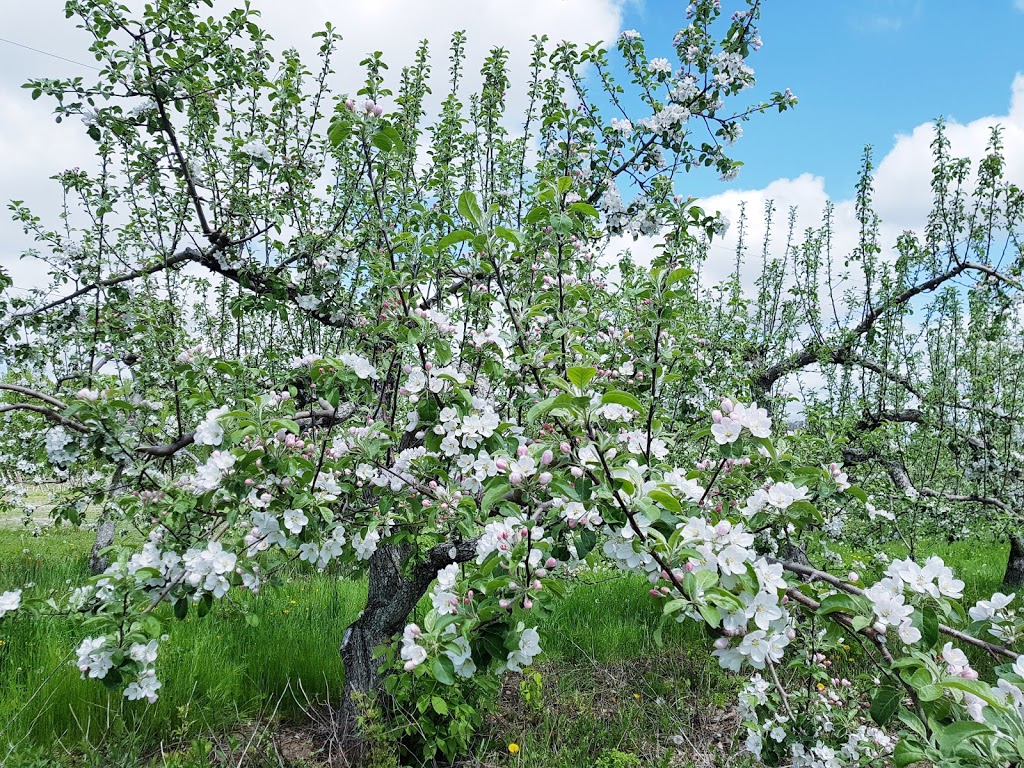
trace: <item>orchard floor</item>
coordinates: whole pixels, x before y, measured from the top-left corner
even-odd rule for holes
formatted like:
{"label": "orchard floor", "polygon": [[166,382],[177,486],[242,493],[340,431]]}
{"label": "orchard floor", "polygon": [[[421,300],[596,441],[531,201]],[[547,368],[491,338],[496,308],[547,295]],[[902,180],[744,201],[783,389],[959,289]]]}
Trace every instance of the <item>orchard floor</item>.
{"label": "orchard floor", "polygon": [[[334,575],[310,573],[247,601],[261,621],[252,628],[237,611],[218,607],[202,620],[192,616],[171,625],[157,665],[163,684],[157,704],[130,702],[95,681],[82,681],[70,661],[82,632],[61,619],[17,617],[0,625],[0,767],[19,768],[173,766],[180,768],[211,766],[321,766],[327,731],[325,713],[342,688],[342,670],[337,648],[345,626],[359,613],[365,594],[365,584]],[[542,627],[545,652],[537,673],[507,678],[464,766],[513,766],[517,768],[748,767],[740,752],[734,701],[741,681],[720,671],[709,654],[711,640],[696,627],[673,624],[665,630],[662,647],[654,641],[661,605],[650,598],[644,581],[608,572],[573,584],[568,596]],[[35,538],[25,527],[0,526],[0,592],[29,584],[35,597],[88,579],[86,560],[92,532],[61,529]],[[1006,547],[967,542],[924,549],[941,555],[967,582],[967,602],[997,589],[1007,557]],[[858,672],[853,660],[841,673],[850,677]]]}

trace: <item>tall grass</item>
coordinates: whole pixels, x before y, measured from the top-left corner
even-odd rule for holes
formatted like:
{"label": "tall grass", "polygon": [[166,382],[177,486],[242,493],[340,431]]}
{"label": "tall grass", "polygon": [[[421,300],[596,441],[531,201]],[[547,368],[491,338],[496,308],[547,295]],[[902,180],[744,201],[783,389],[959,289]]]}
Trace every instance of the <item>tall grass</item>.
{"label": "tall grass", "polygon": [[[258,626],[249,626],[240,612],[223,603],[203,619],[170,620],[169,640],[162,644],[157,669],[163,685],[156,705],[126,701],[119,690],[82,680],[71,662],[82,632],[62,617],[36,619],[18,614],[0,628],[0,766],[11,750],[79,754],[112,742],[133,744],[142,752],[167,744],[179,744],[202,735],[229,731],[240,723],[277,716],[297,718],[309,702],[337,701],[344,678],[338,648],[346,626],[357,616],[365,601],[365,582],[309,573],[280,587],[266,587],[260,596],[237,597],[260,618]],[[706,654],[711,638],[696,624],[672,624],[665,629],[662,648],[654,640],[662,605],[647,595],[648,584],[640,578],[603,575],[591,583],[577,582],[543,625],[545,657],[559,672],[552,691],[561,700],[571,700],[591,685],[594,669],[642,668],[643,674],[630,684],[647,686],[648,691],[624,692],[592,691],[586,695],[602,707],[615,706],[621,693],[623,707],[635,705],[630,696],[643,694],[643,699],[680,697],[694,679],[693,700],[730,687],[722,674],[692,660]],[[36,539],[22,530],[0,530],[0,591],[30,584],[33,596],[63,590],[88,578],[87,557],[92,534],[78,531],[58,531]],[[966,580],[966,604],[998,589],[1006,559],[1006,548],[974,542],[934,545],[917,554],[939,554]],[[541,719],[535,726],[551,740],[558,731],[588,729],[594,716],[579,710],[579,721],[572,723],[571,708]],[[655,717],[649,710],[600,725],[621,742],[639,718]],[[658,656],[680,668],[668,689],[660,690],[662,673],[649,660]],[[553,746],[569,766],[583,753]],[[905,554],[894,544],[890,556]]]}

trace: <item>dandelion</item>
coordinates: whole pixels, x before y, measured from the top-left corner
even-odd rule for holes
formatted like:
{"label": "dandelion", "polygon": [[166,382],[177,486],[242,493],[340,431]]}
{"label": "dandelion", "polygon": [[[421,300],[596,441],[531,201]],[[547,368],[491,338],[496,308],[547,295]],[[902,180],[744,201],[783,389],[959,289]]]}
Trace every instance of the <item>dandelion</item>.
{"label": "dandelion", "polygon": [[520,752],[520,747],[517,743],[513,742],[508,744],[508,749],[509,753],[514,755]]}

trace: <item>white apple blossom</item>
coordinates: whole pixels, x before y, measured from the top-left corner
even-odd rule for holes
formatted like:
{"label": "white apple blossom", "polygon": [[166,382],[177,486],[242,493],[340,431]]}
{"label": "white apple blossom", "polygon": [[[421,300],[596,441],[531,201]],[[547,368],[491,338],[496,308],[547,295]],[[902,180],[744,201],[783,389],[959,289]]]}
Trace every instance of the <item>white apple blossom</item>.
{"label": "white apple blossom", "polygon": [[0,594],[0,618],[2,618],[8,613],[12,613],[18,609],[21,603],[22,593],[21,589],[7,592]]}

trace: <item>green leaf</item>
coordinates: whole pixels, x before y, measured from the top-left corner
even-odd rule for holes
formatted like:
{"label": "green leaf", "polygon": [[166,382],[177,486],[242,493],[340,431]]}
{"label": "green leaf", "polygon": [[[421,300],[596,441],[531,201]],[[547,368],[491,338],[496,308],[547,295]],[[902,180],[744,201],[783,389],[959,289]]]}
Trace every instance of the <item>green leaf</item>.
{"label": "green leaf", "polygon": [[553,395],[538,403],[531,408],[527,414],[527,423],[534,423],[540,416],[546,413],[553,408],[559,395]]}
{"label": "green leaf", "polygon": [[[918,697],[921,702],[929,702],[937,700],[943,696],[943,690],[940,686],[932,684],[928,684],[918,688]],[[928,674],[931,674],[926,670],[919,670]]]}
{"label": "green leaf", "polygon": [[474,193],[466,189],[460,196],[457,203],[458,212],[467,220],[471,222],[481,229],[483,228],[483,213]]}
{"label": "green leaf", "polygon": [[840,611],[855,615],[860,612],[860,607],[854,598],[847,594],[839,593],[825,597],[816,612],[819,615],[823,616]]}
{"label": "green leaf", "polygon": [[982,723],[970,721],[957,721],[944,728],[938,736],[939,745],[943,752],[952,753],[957,746],[964,741],[973,737],[995,735],[993,729]]}
{"label": "green leaf", "polygon": [[481,513],[486,514],[509,492],[510,486],[508,480],[503,478],[499,480],[486,491],[481,502]]}
{"label": "green leaf", "polygon": [[932,606],[926,606],[921,610],[920,623],[920,629],[922,636],[923,647],[930,648],[934,647],[939,638],[939,623],[937,615]]}
{"label": "green leaf", "polygon": [[567,377],[571,383],[582,389],[583,389],[597,373],[597,369],[592,367],[575,367],[567,369]]}
{"label": "green leaf", "polygon": [[567,209],[571,212],[577,212],[596,219],[599,218],[600,214],[594,206],[584,202],[577,202],[570,205]]}
{"label": "green leaf", "polygon": [[455,682],[454,665],[450,658],[444,655],[434,657],[431,663],[431,670],[435,679],[444,685],[453,685]]}
{"label": "green leaf", "polygon": [[940,687],[959,690],[975,695],[994,707],[1000,707],[999,699],[994,695],[990,686],[983,682],[976,680],[971,680],[960,678],[952,678],[938,682]]}
{"label": "green leaf", "polygon": [[638,399],[629,393],[617,390],[614,390],[606,393],[602,396],[602,404],[609,404],[609,403],[621,405],[629,408],[639,413],[643,413],[644,409]]}
{"label": "green leaf", "polygon": [[597,543],[597,537],[594,531],[588,529],[584,529],[579,531],[575,539],[578,559],[582,560],[593,550]]}
{"label": "green leaf", "polygon": [[673,270],[666,279],[666,288],[671,286],[676,283],[686,279],[694,274],[693,270],[684,267],[680,267]]}
{"label": "green leaf", "polygon": [[903,692],[895,687],[889,686],[882,686],[877,691],[870,705],[870,714],[873,720],[880,726],[885,724],[895,713],[899,707],[903,696]]}
{"label": "green leaf", "polygon": [[720,612],[714,607],[707,605],[698,605],[698,610],[707,624],[713,628],[717,628],[721,620]]}
{"label": "green leaf", "polygon": [[179,620],[184,620],[187,615],[189,607],[189,602],[187,598],[179,598],[174,604],[174,615]]}
{"label": "green leaf", "polygon": [[331,143],[335,147],[339,145],[351,135],[352,131],[351,124],[346,120],[338,120],[332,122],[328,130],[328,137]]}
{"label": "green leaf", "polygon": [[507,241],[516,247],[520,246],[524,241],[523,235],[519,231],[502,226],[496,226],[493,233],[498,237]]}
{"label": "green leaf", "polygon": [[852,485],[845,491],[861,502],[866,504],[868,500],[868,497],[865,491],[859,487]]}
{"label": "green leaf", "polygon": [[378,132],[372,137],[371,142],[372,144],[383,152],[388,152],[394,147],[394,143],[384,132]]}
{"label": "green leaf", "polygon": [[447,704],[441,697],[435,695],[431,697],[431,705],[435,712],[440,715],[447,715],[449,711]]}
{"label": "green leaf", "polygon": [[197,607],[197,615],[201,618],[208,614],[213,604],[213,595],[208,592],[204,593]]}
{"label": "green leaf", "polygon": [[475,234],[469,230],[461,229],[450,233],[440,240],[437,247],[440,251],[448,248],[453,245],[472,239]]}
{"label": "green leaf", "polygon": [[297,435],[301,433],[301,428],[295,421],[284,418],[272,420],[270,426],[272,430],[276,431],[282,429]]}
{"label": "green leaf", "polygon": [[900,739],[897,743],[893,755],[894,762],[897,768],[904,768],[919,762],[928,762],[927,755],[919,744],[914,741]]}
{"label": "green leaf", "polygon": [[682,508],[678,501],[670,494],[664,491],[658,489],[654,489],[648,493],[649,497],[657,502],[671,512],[678,514],[682,512]]}

